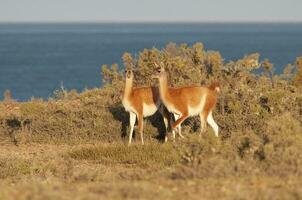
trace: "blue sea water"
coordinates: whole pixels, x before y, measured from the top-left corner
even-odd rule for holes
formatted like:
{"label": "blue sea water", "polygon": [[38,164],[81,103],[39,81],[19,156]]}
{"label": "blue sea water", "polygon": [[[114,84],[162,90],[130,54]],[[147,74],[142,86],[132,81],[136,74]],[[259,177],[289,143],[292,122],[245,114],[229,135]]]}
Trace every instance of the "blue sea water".
{"label": "blue sea water", "polygon": [[115,23],[111,24],[0,24],[0,99],[4,98],[2,94],[7,89],[11,90],[14,98],[20,101],[24,101],[34,97],[49,98],[53,92],[63,84],[65,88],[81,91],[86,88],[101,87],[101,76],[100,71],[102,64],[120,63],[123,52],[127,51],[135,55],[141,50],[154,47],[161,48],[170,42],[192,44],[196,42],[202,42],[207,50],[219,50],[226,61],[238,59],[250,53],[259,52],[262,59],[269,58],[275,65],[277,72],[281,72],[284,66],[289,63],[294,63],[296,56],[302,56],[302,23],[296,23],[281,24],[275,23],[266,23],[262,24],[252,23],[245,24],[237,23],[216,23],[158,24],[154,23],[140,24],[123,24]]}

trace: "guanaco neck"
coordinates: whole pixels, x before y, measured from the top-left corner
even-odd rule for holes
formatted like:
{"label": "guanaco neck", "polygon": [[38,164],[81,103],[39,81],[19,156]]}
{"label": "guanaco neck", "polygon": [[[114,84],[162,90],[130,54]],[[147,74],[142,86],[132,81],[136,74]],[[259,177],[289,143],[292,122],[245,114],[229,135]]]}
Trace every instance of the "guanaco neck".
{"label": "guanaco neck", "polygon": [[133,86],[133,78],[126,78],[125,87],[124,93],[124,97],[122,98],[126,99],[130,97]]}
{"label": "guanaco neck", "polygon": [[163,101],[165,102],[169,101],[170,97],[168,85],[167,74],[164,75],[159,78],[159,85],[160,95]]}

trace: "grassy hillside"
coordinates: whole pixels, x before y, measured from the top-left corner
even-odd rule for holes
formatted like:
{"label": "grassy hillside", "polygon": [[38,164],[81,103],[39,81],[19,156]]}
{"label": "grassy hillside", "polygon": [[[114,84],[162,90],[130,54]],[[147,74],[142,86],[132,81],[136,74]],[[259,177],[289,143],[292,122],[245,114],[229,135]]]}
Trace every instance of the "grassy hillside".
{"label": "grassy hillside", "polygon": [[283,74],[274,75],[274,66],[267,60],[259,61],[259,53],[251,54],[239,60],[226,63],[218,52],[206,51],[200,42],[190,47],[184,44],[178,45],[171,43],[164,49],[145,49],[134,59],[130,53],[125,53],[123,57],[125,68],[136,65],[135,82],[137,86],[158,84],[151,77],[154,70],[154,62],[163,62],[168,70],[170,85],[175,87],[187,85],[207,85],[213,81],[220,81],[221,87],[217,107],[214,113],[214,117],[220,127],[220,137],[216,139],[210,127],[200,138],[198,117],[187,120],[182,128],[186,138],[163,144],[163,122],[158,114],[146,120],[144,132],[147,145],[141,146],[137,138],[137,143],[127,148],[128,115],[122,107],[120,98],[124,87],[123,75],[117,65],[103,65],[102,70],[104,87],[100,89],[92,89],[80,93],[58,89],[50,100],[33,99],[27,102],[15,102],[7,92],[6,97],[0,104],[0,199],[39,199],[43,198],[56,199],[97,199],[101,197],[109,199],[183,199],[187,198],[198,199],[298,199],[302,197],[301,183],[302,173],[302,56],[286,67]]}

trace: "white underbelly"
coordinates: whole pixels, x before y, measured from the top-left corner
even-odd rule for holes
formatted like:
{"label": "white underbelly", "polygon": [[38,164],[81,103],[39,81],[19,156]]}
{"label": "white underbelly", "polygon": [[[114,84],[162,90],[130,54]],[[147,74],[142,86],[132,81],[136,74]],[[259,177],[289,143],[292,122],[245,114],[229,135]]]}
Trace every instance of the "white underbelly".
{"label": "white underbelly", "polygon": [[201,97],[201,100],[198,105],[193,107],[194,106],[188,106],[188,110],[189,116],[195,116],[200,114],[204,109],[206,99],[206,95],[203,95],[202,99]]}
{"label": "white underbelly", "polygon": [[137,111],[133,108],[135,107],[132,107],[129,101],[125,100],[124,99],[122,103],[126,111],[131,112],[137,113]]}
{"label": "white underbelly", "polygon": [[174,114],[181,115],[181,112],[177,110],[173,104],[168,104],[166,105],[165,105],[169,112],[173,113]]}
{"label": "white underbelly", "polygon": [[146,117],[153,115],[158,110],[158,106],[154,104],[143,104],[143,116]]}

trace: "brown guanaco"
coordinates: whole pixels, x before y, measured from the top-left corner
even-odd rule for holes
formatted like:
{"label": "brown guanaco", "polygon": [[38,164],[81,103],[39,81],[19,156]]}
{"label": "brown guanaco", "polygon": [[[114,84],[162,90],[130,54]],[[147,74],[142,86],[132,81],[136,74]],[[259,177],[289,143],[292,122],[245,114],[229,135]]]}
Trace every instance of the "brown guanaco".
{"label": "brown guanaco", "polygon": [[[141,143],[144,144],[143,133],[143,118],[155,114],[158,109],[163,117],[166,130],[169,124],[170,117],[170,113],[164,107],[161,101],[158,87],[138,87],[134,88],[133,83],[134,75],[133,70],[129,70],[125,70],[125,88],[122,101],[124,107],[130,114],[129,120],[130,124],[130,131],[128,144],[130,145],[131,143],[135,122],[137,117],[138,123],[138,128],[140,135],[141,139]],[[167,135],[166,133],[165,141],[167,141]]]}
{"label": "brown guanaco", "polygon": [[159,79],[159,86],[160,96],[163,103],[170,113],[180,116],[172,126],[172,130],[174,130],[186,119],[191,116],[199,115],[201,123],[201,132],[205,131],[206,125],[206,121],[212,127],[216,136],[218,136],[219,128],[213,118],[213,114],[212,113],[216,103],[217,99],[217,94],[220,90],[218,83],[213,83],[208,87],[196,86],[192,86],[176,88],[172,88],[168,86],[168,80],[167,73],[162,62],[160,67],[155,63],[157,69],[155,77]]}

